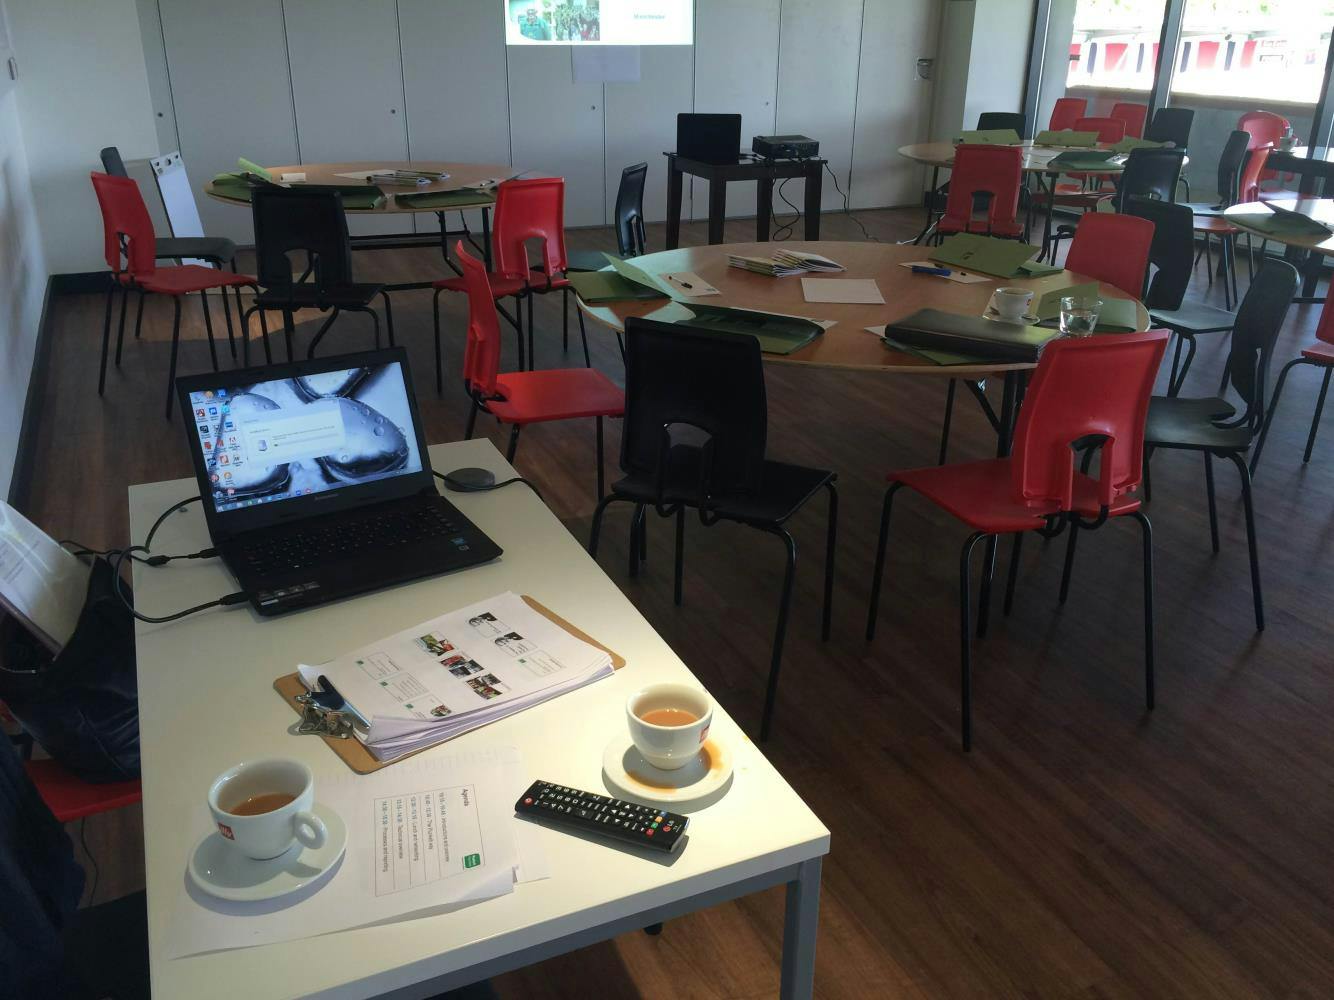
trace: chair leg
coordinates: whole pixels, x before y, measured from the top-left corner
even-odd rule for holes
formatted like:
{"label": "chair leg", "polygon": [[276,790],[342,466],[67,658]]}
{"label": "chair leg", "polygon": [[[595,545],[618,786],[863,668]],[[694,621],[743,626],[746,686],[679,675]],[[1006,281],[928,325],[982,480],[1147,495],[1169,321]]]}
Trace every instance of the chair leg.
{"label": "chair leg", "polygon": [[562,290],[562,347],[564,352],[568,352],[569,328],[569,289],[567,288]]}
{"label": "chair leg", "polygon": [[1312,421],[1302,463],[1309,463],[1316,437],[1332,376],[1334,372],[1334,367],[1326,367],[1325,372]]}
{"label": "chair leg", "polygon": [[989,537],[985,553],[983,568],[983,576],[980,588],[976,635],[980,638],[985,637],[989,623],[989,611],[999,537],[994,535]]}
{"label": "chair leg", "polygon": [[[1277,409],[1279,401],[1289,373],[1296,366],[1309,363],[1304,358],[1297,358],[1287,363],[1281,371],[1276,383],[1273,396],[1268,408],[1262,427],[1255,446],[1250,465],[1250,474],[1254,476],[1269,433],[1271,424]],[[1313,423],[1312,440],[1314,435],[1314,421]]]}
{"label": "chair leg", "polygon": [[684,550],[685,514],[686,509],[683,503],[677,506],[675,522],[674,604],[681,606],[683,602],[683,572]]}
{"label": "chair leg", "polygon": [[619,350],[623,365],[625,364],[625,350],[623,334],[619,331],[617,331],[616,336]]}
{"label": "chair leg", "polygon": [[596,419],[596,486],[597,494],[596,499],[600,500],[604,494],[605,490],[604,459],[604,434],[603,417],[599,415]]}
{"label": "chair leg", "polygon": [[596,560],[601,528],[602,519],[608,505],[618,498],[614,496],[603,496],[596,506],[591,523],[589,545],[588,551],[592,558]]}
{"label": "chair leg", "polygon": [[506,456],[506,461],[512,463],[516,453],[520,430],[520,424],[512,424],[511,431]]}
{"label": "chair leg", "polygon": [[528,370],[535,370],[535,339],[534,302],[535,296],[530,292],[526,294],[527,302],[527,336],[528,358]]}
{"label": "chair leg", "polygon": [[1069,524],[1069,532],[1058,599],[1060,604],[1063,605],[1067,602],[1077,546],[1077,540],[1080,530],[1077,521],[1071,520]]}
{"label": "chair leg", "polygon": [[894,496],[903,484],[896,482],[887,487],[884,497],[871,588],[866,627],[866,641],[871,641],[874,637],[877,618],[888,536]]}
{"label": "chair leg", "polygon": [[220,290],[228,338],[229,352],[234,363],[237,357],[237,352],[235,340],[235,332],[231,316],[231,308],[226,286],[222,286]]}
{"label": "chair leg", "polygon": [[1175,395],[1174,388],[1177,382],[1182,350],[1185,339],[1179,332],[1174,331],[1172,337],[1175,341],[1167,387],[1167,396]]}
{"label": "chair leg", "polygon": [[1143,497],[1145,502],[1151,502],[1151,461],[1154,449],[1151,445],[1146,444],[1143,453],[1142,475]]}
{"label": "chair leg", "polygon": [[[324,321],[308,345],[307,359],[313,359],[315,355],[315,350],[325,335],[337,319],[341,310],[336,307],[330,311],[330,315]],[[377,348],[379,339],[378,332],[378,319],[375,319],[375,340]],[[374,319],[374,312],[370,313]]]}
{"label": "chair leg", "polygon": [[1011,555],[1007,578],[1007,583],[1003,606],[1003,615],[1007,617],[1011,614],[1019,569],[1022,545],[1024,538],[1024,532],[1016,532],[1014,535]]}
{"label": "chair leg", "polygon": [[174,383],[176,375],[180,334],[181,306],[181,295],[173,296],[174,314],[169,371],[167,387],[165,416],[167,420],[171,419],[173,405]]}
{"label": "chair leg", "polygon": [[1258,558],[1258,549],[1253,505],[1252,484],[1247,466],[1241,455],[1234,452],[1227,455],[1237,467],[1241,478],[1242,493],[1246,522],[1255,618],[1257,631],[1263,631],[1265,626],[1261,585]]}
{"label": "chair leg", "polygon": [[265,356],[266,364],[273,364],[271,345],[269,339],[269,332],[267,326],[266,310],[261,308],[257,309],[261,330],[261,335]]}
{"label": "chair leg", "polygon": [[1142,556],[1144,583],[1145,680],[1146,709],[1152,710],[1155,706],[1154,653],[1154,618],[1153,614],[1154,598],[1153,549],[1151,525],[1149,520],[1141,511],[1135,510],[1132,515],[1141,527],[1143,550]]}
{"label": "chair leg", "polygon": [[284,333],[286,343],[287,357],[289,363],[294,360],[293,346],[294,330],[294,318],[292,310],[283,309]]}
{"label": "chair leg", "polygon": [[786,628],[790,607],[795,572],[796,552],[795,542],[789,533],[780,528],[773,531],[784,540],[786,551],[786,566],[773,647],[770,671],[766,692],[760,732],[760,742],[766,741],[769,735],[774,711]]}
{"label": "chair leg", "polygon": [[828,494],[828,516],[825,562],[824,599],[822,619],[822,640],[827,642],[830,637],[832,624],[832,600],[833,592],[838,519],[838,491],[835,483],[831,480],[825,484]]}
{"label": "chair leg", "polygon": [[1211,288],[1214,280],[1214,270],[1211,251],[1211,241],[1207,232],[1204,237],[1204,253],[1206,265],[1206,271],[1208,287]]}
{"label": "chair leg", "polygon": [[1169,396],[1179,395],[1186,376],[1192,364],[1198,348],[1198,342],[1194,336],[1184,338],[1188,341],[1187,348],[1187,353],[1174,384],[1169,387]]}
{"label": "chair leg", "polygon": [[206,291],[201,291],[199,295],[204,319],[212,366],[215,372],[219,370],[215,343],[211,320],[211,312],[208,303]]}
{"label": "chair leg", "polygon": [[647,562],[647,528],[648,518],[645,512],[641,512],[638,521],[638,559],[641,564]]}
{"label": "chair leg", "polygon": [[945,410],[942,426],[938,459],[938,466],[946,463],[954,402],[956,390],[956,379],[948,380]]}
{"label": "chair leg", "polygon": [[643,504],[637,503],[631,520],[630,529],[629,560],[629,576],[635,579],[638,575],[641,558],[639,550],[643,542],[642,524],[645,517],[645,509]]}
{"label": "chair leg", "polygon": [[391,347],[396,346],[392,313],[392,308],[388,292],[383,290],[380,293],[384,301],[385,317],[385,326],[388,345]]}
{"label": "chair leg", "polygon": [[591,360],[587,338],[584,316],[582,310],[577,310],[577,314],[586,368],[591,368]]}
{"label": "chair leg", "polygon": [[515,308],[514,325],[517,337],[518,367],[519,371],[527,370],[525,342],[525,334],[523,320],[523,303],[522,296],[515,295]]}
{"label": "chair leg", "polygon": [[1212,463],[1212,454],[1205,450],[1204,457],[1207,497],[1212,551],[1216,554],[1220,551],[1219,537],[1217,519],[1215,484]]}
{"label": "chair leg", "polygon": [[433,296],[433,317],[435,369],[437,396],[441,395],[443,391],[441,347],[439,301],[442,289],[435,289]]}
{"label": "chair leg", "polygon": [[129,293],[128,288],[122,291],[121,305],[119,315],[115,361],[117,368],[120,363],[126,322]]}
{"label": "chair leg", "polygon": [[977,542],[984,538],[996,538],[981,532],[976,532],[968,537],[962,548],[960,563],[960,716],[962,748],[966,752],[971,751],[971,653],[970,602],[971,598],[970,567],[972,554]]}
{"label": "chair leg", "polygon": [[106,372],[110,343],[111,319],[114,306],[114,300],[117,284],[113,277],[108,287],[104,316],[104,324],[98,385],[98,395],[102,396],[104,392]]}
{"label": "chair leg", "polygon": [[[146,292],[141,289],[139,294],[134,335],[134,339],[139,340],[141,336],[142,325],[145,307]],[[121,339],[118,337],[117,348],[117,352],[115,361],[117,368],[121,364]]]}

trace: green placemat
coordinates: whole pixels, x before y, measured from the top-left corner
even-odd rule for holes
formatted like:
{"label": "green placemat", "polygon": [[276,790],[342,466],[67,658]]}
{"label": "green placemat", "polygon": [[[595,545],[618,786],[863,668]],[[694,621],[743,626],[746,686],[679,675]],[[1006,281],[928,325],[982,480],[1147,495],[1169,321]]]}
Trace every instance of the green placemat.
{"label": "green placemat", "polygon": [[1045,130],[1038,133],[1034,140],[1034,145],[1081,147],[1091,147],[1097,144],[1098,132],[1066,130],[1058,131]]}
{"label": "green placemat", "polygon": [[928,256],[931,260],[1004,278],[1017,276],[1020,266],[1040,252],[1039,248],[1025,243],[974,234],[961,233],[948,236],[939,247],[934,248]]}
{"label": "green placemat", "polygon": [[1073,150],[1059,153],[1048,162],[1048,168],[1070,171],[1089,171],[1108,167],[1108,161],[1118,154],[1109,150],[1105,151],[1093,150]]}
{"label": "green placemat", "polygon": [[488,190],[461,189],[449,191],[395,194],[395,203],[405,207],[425,209],[443,209],[473,207],[485,207],[495,203],[495,194]]}
{"label": "green placemat", "polygon": [[1012,129],[989,129],[987,130],[964,130],[957,134],[956,143],[1007,145],[1016,145],[1023,142],[1018,132]]}
{"label": "green placemat", "polygon": [[940,366],[987,364],[988,359],[962,354],[924,349],[904,344],[887,336],[882,335],[881,340],[888,347]]}
{"label": "green placemat", "polygon": [[786,355],[805,347],[824,331],[813,321],[796,317],[781,316],[748,310],[690,303],[686,306],[694,315],[689,319],[678,320],[677,324],[699,329],[712,330],[755,336],[763,353]]}
{"label": "green placemat", "polygon": [[1140,148],[1162,148],[1168,144],[1162,142],[1158,142],[1136,137],[1128,136],[1110,147],[1114,152],[1127,153]]}
{"label": "green placemat", "polygon": [[581,299],[588,304],[597,304],[616,301],[631,300],[662,299],[670,297],[663,290],[645,285],[627,278],[613,270],[570,272],[565,276]]}

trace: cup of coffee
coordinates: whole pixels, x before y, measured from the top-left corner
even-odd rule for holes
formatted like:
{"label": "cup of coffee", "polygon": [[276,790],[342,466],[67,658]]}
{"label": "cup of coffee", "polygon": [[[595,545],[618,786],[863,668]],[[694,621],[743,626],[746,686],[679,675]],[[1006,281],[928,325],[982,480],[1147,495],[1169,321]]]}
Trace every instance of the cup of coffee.
{"label": "cup of coffee", "polygon": [[712,704],[700,689],[681,684],[663,683],[645,687],[631,696],[626,705],[627,718],[632,741],[641,754],[652,766],[665,770],[679,769],[695,758],[708,736],[712,719]]}
{"label": "cup of coffee", "polygon": [[992,299],[992,306],[999,317],[1005,321],[1014,322],[1021,322],[1029,313],[1034,294],[1031,289],[1016,287],[1003,287],[996,290]]}
{"label": "cup of coffee", "polygon": [[296,760],[275,758],[242,763],[227,770],[216,778],[209,789],[208,804],[220,835],[242,854],[255,860],[268,860],[283,854],[296,843],[315,849],[323,846],[328,836],[324,822],[313,813],[314,797],[314,779],[310,768]]}

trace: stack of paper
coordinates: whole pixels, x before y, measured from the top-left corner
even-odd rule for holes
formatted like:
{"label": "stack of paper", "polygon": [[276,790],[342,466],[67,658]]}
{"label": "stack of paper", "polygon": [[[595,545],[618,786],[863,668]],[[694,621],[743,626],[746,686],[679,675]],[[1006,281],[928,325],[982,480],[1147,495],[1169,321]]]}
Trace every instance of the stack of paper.
{"label": "stack of paper", "polygon": [[299,672],[306,686],[316,691],[321,677],[341,694],[354,718],[356,736],[378,760],[391,760],[464,733],[610,675],[614,669],[608,652],[583,641],[538,612],[514,593],[506,593],[430,620],[318,667],[300,665]]}
{"label": "stack of paper", "polygon": [[843,271],[845,267],[830,259],[818,254],[783,249],[776,251],[772,257],[754,257],[738,255],[729,255],[728,262],[730,266],[748,270],[774,277],[780,277],[809,272],[832,272]]}
{"label": "stack of paper", "polygon": [[11,614],[53,652],[59,652],[73,635],[83,608],[88,587],[89,568],[9,505],[0,500],[0,609]]}

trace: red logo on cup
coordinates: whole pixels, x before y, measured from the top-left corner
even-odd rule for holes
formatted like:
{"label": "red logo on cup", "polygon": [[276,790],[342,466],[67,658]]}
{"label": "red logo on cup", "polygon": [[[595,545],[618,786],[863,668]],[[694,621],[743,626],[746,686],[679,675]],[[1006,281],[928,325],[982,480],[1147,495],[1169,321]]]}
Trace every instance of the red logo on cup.
{"label": "red logo on cup", "polygon": [[217,823],[218,830],[223,837],[230,840],[235,840],[232,829],[228,826],[221,823]]}
{"label": "red logo on cup", "polygon": [[711,727],[705,726],[701,732],[699,738],[700,745],[706,741]]}

